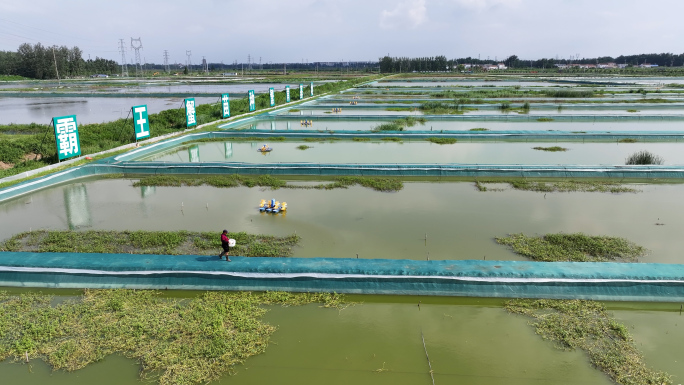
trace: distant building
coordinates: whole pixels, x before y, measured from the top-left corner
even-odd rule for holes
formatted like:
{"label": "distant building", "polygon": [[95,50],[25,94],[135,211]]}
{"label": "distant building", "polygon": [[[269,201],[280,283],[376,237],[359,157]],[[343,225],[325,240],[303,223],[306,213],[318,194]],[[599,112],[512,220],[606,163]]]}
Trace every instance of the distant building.
{"label": "distant building", "polygon": [[110,75],[102,74],[94,74],[90,76],[92,77],[90,78],[108,78],[109,76]]}
{"label": "distant building", "polygon": [[642,63],[644,64],[639,65],[639,67],[644,68],[649,68],[658,67],[658,64]]}

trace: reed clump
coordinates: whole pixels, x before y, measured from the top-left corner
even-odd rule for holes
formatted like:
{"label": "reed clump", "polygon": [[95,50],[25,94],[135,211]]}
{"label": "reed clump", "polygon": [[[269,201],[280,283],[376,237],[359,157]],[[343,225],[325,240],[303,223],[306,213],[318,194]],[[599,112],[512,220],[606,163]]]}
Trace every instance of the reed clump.
{"label": "reed clump", "polygon": [[561,233],[557,234],[548,234],[541,236],[527,236],[523,234],[511,234],[505,237],[495,237],[497,243],[509,246],[517,253],[536,261],[551,262],[636,262],[638,258],[646,255],[648,250],[623,238],[603,236],[590,236],[582,233],[566,234]]}
{"label": "reed clump", "polygon": [[296,147],[296,149],[301,150],[306,150],[314,147],[306,145],[300,145]]}
{"label": "reed clump", "polygon": [[649,368],[644,362],[642,353],[638,350],[626,326],[616,321],[607,311],[604,305],[598,302],[582,300],[547,300],[517,299],[504,302],[504,308],[510,313],[523,315],[532,319],[530,324],[543,339],[554,342],[557,348],[570,351],[578,348],[587,354],[592,365],[610,377],[615,383],[623,385],[641,385],[645,384],[660,385],[672,384],[671,377],[666,373]]}
{"label": "reed clump", "polygon": [[626,165],[661,165],[664,163],[664,159],[661,157],[644,150],[645,151],[640,151],[633,154],[628,157],[625,162]]}

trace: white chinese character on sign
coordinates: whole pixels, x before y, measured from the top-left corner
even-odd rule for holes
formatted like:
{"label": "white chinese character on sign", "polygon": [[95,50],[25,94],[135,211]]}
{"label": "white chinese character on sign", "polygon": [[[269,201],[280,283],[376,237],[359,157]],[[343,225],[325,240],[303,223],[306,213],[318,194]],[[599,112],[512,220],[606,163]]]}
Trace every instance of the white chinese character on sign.
{"label": "white chinese character on sign", "polygon": [[139,114],[139,118],[134,122],[139,126],[139,130],[140,131],[136,132],[136,138],[144,137],[148,135],[149,135],[149,131],[145,131],[145,123],[147,123],[147,120],[143,118],[143,113],[147,111],[145,107],[138,107],[134,109],[134,113]]}
{"label": "white chinese character on sign", "polygon": [[58,119],[55,125],[55,129],[57,134],[57,140],[59,144],[59,153],[63,156],[65,156],[78,153],[78,142],[76,134],[76,123],[72,117],[68,118]]}
{"label": "white chinese character on sign", "polygon": [[254,95],[255,94],[251,93],[249,95],[249,100],[250,106],[254,105],[255,104],[255,100]]}
{"label": "white chinese character on sign", "polygon": [[190,100],[186,100],[186,104],[187,124],[194,124],[195,122],[195,106],[194,101]]}
{"label": "white chinese character on sign", "polygon": [[229,105],[228,103],[229,99],[227,95],[223,95],[222,99],[223,103],[223,116],[228,116],[229,114]]}

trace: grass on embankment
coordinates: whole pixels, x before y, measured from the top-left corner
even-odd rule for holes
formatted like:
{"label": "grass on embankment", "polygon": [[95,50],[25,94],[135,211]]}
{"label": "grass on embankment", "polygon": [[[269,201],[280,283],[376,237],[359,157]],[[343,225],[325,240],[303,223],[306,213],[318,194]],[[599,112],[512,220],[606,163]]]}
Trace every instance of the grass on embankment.
{"label": "grass on embankment", "polygon": [[496,189],[488,189],[485,184],[507,184],[512,188],[518,190],[540,192],[548,193],[557,192],[591,192],[614,193],[636,193],[641,191],[630,187],[625,187],[622,183],[609,181],[581,180],[564,180],[556,182],[530,181],[523,178],[518,180],[475,180],[475,186],[480,192],[491,191],[500,191]]}
{"label": "grass on embankment", "polygon": [[[0,249],[5,251],[50,252],[106,253],[188,255],[216,255],[221,249],[219,233],[207,232],[172,231],[60,231],[37,230],[18,234],[0,244]],[[231,254],[249,257],[291,257],[293,248],[300,242],[300,237],[293,235],[282,237],[248,234],[244,232],[229,233],[229,237],[236,240],[236,246],[231,249]]]}
{"label": "grass on embankment", "polygon": [[642,354],[637,348],[625,325],[619,323],[609,315],[604,305],[595,301],[573,300],[541,300],[519,299],[505,302],[504,307],[510,313],[523,315],[532,318],[530,325],[534,327],[537,334],[546,340],[553,341],[559,349],[568,350],[580,349],[588,354],[590,363],[604,373],[615,383],[623,385],[666,385],[672,383],[671,377],[666,373],[651,369],[644,363]]}
{"label": "grass on embankment", "polygon": [[[12,167],[6,170],[0,169],[0,178],[49,165],[57,162],[57,154],[53,129],[49,125],[30,123],[32,124],[18,124],[0,125],[0,135],[5,135],[0,142],[0,162]],[[81,151],[83,155],[91,154],[135,142],[133,124],[130,120],[120,119],[110,122],[78,125]],[[157,113],[149,114],[150,134],[154,137],[176,132],[186,128],[186,119],[184,109],[171,109]],[[271,107],[268,93],[257,95],[255,99],[257,112],[250,112],[248,98],[232,99],[230,103],[232,117],[244,115],[257,114],[262,110]],[[196,122],[200,125],[221,120],[221,104],[201,104],[196,106]],[[374,78],[375,77],[359,78],[316,85],[315,90],[317,94],[340,91]],[[286,104],[285,91],[274,92],[276,105]],[[291,98],[293,102],[299,100],[299,93],[292,93]],[[40,154],[39,160],[32,160],[35,154]],[[308,84],[305,88],[305,95],[309,94]]]}
{"label": "grass on embankment", "polygon": [[76,371],[115,353],[139,361],[141,380],[157,382],[162,385],[181,384],[203,384],[218,380],[223,375],[234,372],[235,366],[254,356],[265,352],[271,336],[277,328],[263,321],[266,310],[263,305],[295,306],[321,302],[324,307],[343,308],[343,297],[335,294],[293,294],[278,292],[255,293],[235,292],[208,292],[191,299],[163,299],[160,291],[140,290],[85,290],[83,296],[52,306],[52,296],[32,293],[12,296],[0,291],[0,362],[9,359],[16,361],[42,359],[56,370]]}
{"label": "grass on embankment", "polygon": [[566,234],[548,234],[541,236],[527,236],[523,234],[511,234],[505,237],[495,237],[496,242],[500,244],[510,246],[514,252],[536,261],[549,262],[561,262],[565,261],[576,262],[636,262],[638,258],[647,255],[647,250],[641,246],[622,238],[603,236],[591,236],[580,233]]}
{"label": "grass on embankment", "polygon": [[342,188],[347,188],[356,185],[358,185],[378,191],[387,192],[393,192],[403,189],[403,181],[392,178],[368,177],[358,177],[350,176],[336,177],[332,182],[313,185],[294,185],[282,180],[269,175],[249,176],[233,174],[231,175],[201,176],[154,176],[144,177],[133,184],[134,187],[143,186],[163,186],[172,187],[209,185],[209,186],[226,188],[243,186],[250,187],[269,187],[273,189],[285,188],[296,189],[317,189],[328,190]]}

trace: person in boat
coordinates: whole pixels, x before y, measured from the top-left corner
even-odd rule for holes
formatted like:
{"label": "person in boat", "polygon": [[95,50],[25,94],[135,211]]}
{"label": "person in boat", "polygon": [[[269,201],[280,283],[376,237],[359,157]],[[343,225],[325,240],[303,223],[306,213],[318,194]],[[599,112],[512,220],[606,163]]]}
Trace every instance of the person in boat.
{"label": "person in boat", "polygon": [[228,231],[224,229],[220,237],[223,250],[223,251],[219,256],[220,260],[224,255],[226,257],[226,261],[231,261],[229,258],[230,247],[229,244]]}
{"label": "person in boat", "polygon": [[268,149],[268,148],[267,144],[264,144],[261,148],[260,150],[263,152],[263,151],[267,151]]}

